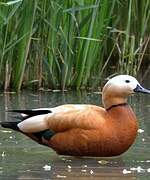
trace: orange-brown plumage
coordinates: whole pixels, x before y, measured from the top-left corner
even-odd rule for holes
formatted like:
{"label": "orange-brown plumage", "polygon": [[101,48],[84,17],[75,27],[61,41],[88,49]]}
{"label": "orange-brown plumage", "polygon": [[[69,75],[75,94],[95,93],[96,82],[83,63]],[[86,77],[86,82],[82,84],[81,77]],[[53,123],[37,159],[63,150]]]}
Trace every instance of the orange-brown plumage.
{"label": "orange-brown plumage", "polygon": [[140,85],[136,79],[131,76],[125,75],[121,75],[113,78],[107,82],[103,89],[102,97],[104,108],[94,105],[89,105],[85,104],[79,105],[70,104],[58,106],[53,108],[40,109],[26,110],[15,110],[15,112],[21,113],[21,121],[16,123],[6,122],[0,124],[6,128],[10,128],[21,132],[40,144],[42,144],[54,149],[58,154],[80,156],[115,156],[119,155],[127,150],[133,143],[136,137],[137,133],[137,120],[135,115],[131,108],[127,103],[127,96],[135,92],[150,93],[150,91],[145,89]]}
{"label": "orange-brown plumage", "polygon": [[[58,154],[64,154],[77,156],[113,156],[118,155],[127,150],[131,145],[135,139],[137,132],[137,123],[136,118],[132,110],[128,105],[121,106],[115,107],[109,110],[108,111],[104,109],[97,106],[88,106],[88,110],[83,113],[79,114],[74,117],[74,124],[69,124],[69,120],[72,115],[65,117],[65,121],[66,125],[64,126],[62,118],[62,125],[57,123],[50,126],[50,129],[62,133],[58,133],[54,136],[47,142],[49,146],[53,148]],[[79,121],[79,125],[77,125],[76,121]],[[86,113],[89,115],[85,117]],[[67,129],[62,129],[65,127]]]}

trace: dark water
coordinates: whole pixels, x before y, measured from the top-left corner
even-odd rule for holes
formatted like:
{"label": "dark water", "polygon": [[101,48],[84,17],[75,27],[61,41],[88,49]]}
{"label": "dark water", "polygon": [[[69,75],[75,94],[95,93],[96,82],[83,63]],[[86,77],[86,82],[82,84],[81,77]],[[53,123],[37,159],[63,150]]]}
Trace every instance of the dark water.
{"label": "dark water", "polygon": [[[23,135],[7,129],[0,128],[0,179],[42,179],[46,180],[55,179],[66,179],[70,180],[75,179],[80,179],[84,180],[89,179],[100,180],[116,180],[125,179],[129,180],[140,179],[150,179],[150,96],[145,96],[142,95],[129,98],[129,102],[132,106],[139,120],[139,129],[141,129],[141,133],[139,133],[136,141],[128,151],[119,157],[113,158],[87,158],[59,156],[52,150],[46,147],[37,144]],[[51,107],[66,103],[80,103],[101,104],[101,95],[97,93],[78,92],[40,92],[34,93],[28,92],[24,92],[19,94],[12,93],[0,94],[0,105],[1,109],[0,116],[0,121],[11,121],[10,113],[4,111],[10,109],[24,109],[44,107]]]}

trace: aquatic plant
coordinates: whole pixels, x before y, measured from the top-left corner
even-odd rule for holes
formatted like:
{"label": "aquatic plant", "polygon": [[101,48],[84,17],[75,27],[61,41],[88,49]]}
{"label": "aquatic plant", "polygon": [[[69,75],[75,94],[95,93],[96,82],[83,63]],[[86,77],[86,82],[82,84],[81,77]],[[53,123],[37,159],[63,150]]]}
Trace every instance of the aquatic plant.
{"label": "aquatic plant", "polygon": [[1,80],[0,85],[4,90],[13,89],[17,91],[23,87],[36,85],[36,87],[61,88],[61,89],[72,88],[83,88],[90,86],[97,85],[106,71],[112,71],[109,73],[123,73],[135,75],[139,72],[143,63],[148,64],[149,49],[150,13],[150,5],[149,0],[140,1],[136,0],[116,1],[118,0],[93,0],[89,1],[83,0],[80,1],[76,0],[60,1],[62,0],[45,0],[41,1],[37,0],[28,1],[22,0],[16,0],[12,1],[4,0],[0,2],[0,76]]}

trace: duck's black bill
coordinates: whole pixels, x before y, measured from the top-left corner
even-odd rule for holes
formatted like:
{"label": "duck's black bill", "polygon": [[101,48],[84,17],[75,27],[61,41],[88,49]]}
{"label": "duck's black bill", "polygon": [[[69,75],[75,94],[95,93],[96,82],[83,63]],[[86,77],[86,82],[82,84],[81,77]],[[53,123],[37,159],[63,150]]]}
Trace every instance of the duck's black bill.
{"label": "duck's black bill", "polygon": [[150,94],[150,90],[148,90],[139,85],[137,85],[138,86],[134,89],[134,93],[135,92],[143,93]]}

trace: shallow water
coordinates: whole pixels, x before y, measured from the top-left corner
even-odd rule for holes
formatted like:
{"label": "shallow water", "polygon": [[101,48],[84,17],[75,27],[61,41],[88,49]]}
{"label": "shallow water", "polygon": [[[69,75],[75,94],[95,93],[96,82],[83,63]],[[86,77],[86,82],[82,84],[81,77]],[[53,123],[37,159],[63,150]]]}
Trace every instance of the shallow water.
{"label": "shallow water", "polygon": [[[46,180],[55,179],[83,179],[81,180],[88,179],[114,180],[127,179],[150,179],[150,130],[150,96],[140,95],[129,98],[129,102],[133,108],[139,120],[139,129],[141,129],[135,142],[127,152],[116,158],[87,158],[63,156],[59,156],[52,150],[46,147],[40,145],[34,142],[23,135],[11,130],[0,128],[0,179],[42,179]],[[51,107],[66,103],[80,103],[101,104],[101,95],[97,93],[78,92],[63,92],[56,91],[54,92],[24,92],[19,94],[11,93],[0,94],[0,105],[1,109],[0,116],[0,121],[11,121],[11,114],[5,111],[9,109],[24,109],[44,107]]]}

